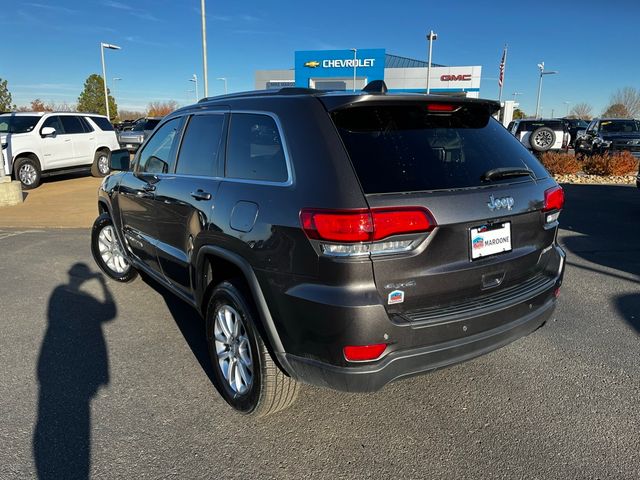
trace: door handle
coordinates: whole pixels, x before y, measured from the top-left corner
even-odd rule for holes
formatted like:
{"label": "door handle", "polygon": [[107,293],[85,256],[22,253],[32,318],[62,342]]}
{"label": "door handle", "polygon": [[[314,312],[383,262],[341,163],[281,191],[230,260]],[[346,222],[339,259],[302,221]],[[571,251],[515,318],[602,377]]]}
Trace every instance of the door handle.
{"label": "door handle", "polygon": [[213,197],[212,196],[209,192],[206,192],[200,189],[196,191],[191,193],[190,195],[196,200],[209,200]]}

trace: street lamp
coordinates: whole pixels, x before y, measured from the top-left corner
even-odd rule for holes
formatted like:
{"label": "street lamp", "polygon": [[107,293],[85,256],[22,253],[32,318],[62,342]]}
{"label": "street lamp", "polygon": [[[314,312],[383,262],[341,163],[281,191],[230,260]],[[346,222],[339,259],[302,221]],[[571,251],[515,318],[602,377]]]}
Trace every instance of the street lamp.
{"label": "street lamp", "polygon": [[535,118],[539,118],[542,84],[543,76],[546,75],[558,74],[558,71],[545,71],[544,61],[537,65],[540,71],[539,78],[538,92],[537,96],[536,109]]}
{"label": "street lamp", "polygon": [[353,92],[357,91],[356,90],[356,76],[357,54],[357,50],[356,48],[352,48],[349,50],[353,51],[354,55],[353,72]]}
{"label": "street lamp", "polygon": [[225,77],[219,77],[216,79],[224,82],[224,89],[226,95],[228,93],[227,86],[227,78]]}
{"label": "street lamp", "polygon": [[521,92],[514,92],[512,93],[514,104],[517,100],[517,96],[519,95],[523,95],[523,93]]}
{"label": "street lamp", "polygon": [[201,0],[201,19],[202,41],[203,65],[204,96],[205,98],[208,97],[208,78],[207,55],[207,49],[206,26],[205,0]]}
{"label": "street lamp", "polygon": [[101,51],[102,71],[103,75],[104,95],[105,99],[106,115],[110,121],[110,116],[108,98],[108,92],[106,80],[106,69],[105,64],[104,49],[119,50],[121,49],[121,47],[111,44],[104,43],[100,43]]}
{"label": "street lamp", "polygon": [[432,59],[432,47],[433,41],[437,40],[437,34],[431,30],[426,38],[429,42],[428,58],[427,77],[427,82],[426,93],[429,94],[430,92],[430,74]]}
{"label": "street lamp", "polygon": [[195,84],[195,98],[196,104],[198,101],[198,79],[196,74],[194,73],[191,79],[189,79],[190,82],[194,82]]}
{"label": "street lamp", "polygon": [[566,115],[568,118],[569,114],[569,105],[572,103],[569,101],[564,101],[563,103],[567,106],[566,109]]}

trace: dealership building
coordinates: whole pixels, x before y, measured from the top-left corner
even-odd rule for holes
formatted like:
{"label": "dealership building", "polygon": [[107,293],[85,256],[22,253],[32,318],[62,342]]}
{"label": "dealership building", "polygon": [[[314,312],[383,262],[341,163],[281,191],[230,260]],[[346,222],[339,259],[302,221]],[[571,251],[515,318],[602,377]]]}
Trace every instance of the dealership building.
{"label": "dealership building", "polygon": [[[387,53],[385,49],[365,49],[349,50],[338,50],[295,51],[294,69],[280,70],[257,70],[255,76],[255,88],[259,90],[292,87],[314,88],[324,90],[346,90],[361,89],[368,83],[374,80],[384,80],[390,92],[426,92],[427,82],[427,62]],[[445,66],[432,63],[430,75],[430,93],[471,97],[478,98],[481,80],[481,66]]]}

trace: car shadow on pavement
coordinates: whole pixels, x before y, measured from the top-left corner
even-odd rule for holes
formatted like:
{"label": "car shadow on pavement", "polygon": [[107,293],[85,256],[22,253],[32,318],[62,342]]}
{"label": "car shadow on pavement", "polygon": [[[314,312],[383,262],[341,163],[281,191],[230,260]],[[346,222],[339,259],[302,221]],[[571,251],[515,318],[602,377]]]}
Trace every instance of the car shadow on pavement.
{"label": "car shadow on pavement", "polygon": [[[85,263],[76,263],[69,270],[69,282],[56,287],[50,296],[47,313],[48,323],[38,360],[37,373],[39,384],[38,412],[37,421],[33,436],[33,449],[38,479],[89,479],[91,460],[91,401],[100,387],[109,384],[109,363],[106,343],[102,328],[102,324],[116,318],[117,310],[111,293],[102,274],[92,272]],[[96,279],[102,287],[103,301],[80,289],[82,285]]]}
{"label": "car shadow on pavement", "polygon": [[172,317],[196,359],[216,390],[221,393],[216,385],[208,351],[204,321],[196,310],[185,302],[169,291],[153,279],[147,275],[141,274],[143,281],[162,296],[169,311]]}
{"label": "car shadow on pavement", "polygon": [[[560,228],[566,232],[573,232],[578,235],[564,235],[561,240],[561,244],[568,252],[568,264],[574,267],[595,272],[613,278],[625,280],[640,286],[640,224],[637,220],[640,216],[640,191],[635,187],[608,185],[570,185],[563,185],[566,196],[565,208],[560,218]],[[614,301],[616,307],[631,327],[640,333],[640,294],[618,296]],[[571,256],[581,257],[589,262],[607,268],[602,269],[572,262]],[[617,270],[622,273],[614,273],[609,269]]]}

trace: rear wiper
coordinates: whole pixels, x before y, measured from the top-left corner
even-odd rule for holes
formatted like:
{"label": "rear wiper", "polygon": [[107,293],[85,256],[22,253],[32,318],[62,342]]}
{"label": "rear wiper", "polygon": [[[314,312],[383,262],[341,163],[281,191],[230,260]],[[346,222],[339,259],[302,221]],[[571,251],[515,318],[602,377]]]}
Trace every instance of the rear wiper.
{"label": "rear wiper", "polygon": [[533,171],[529,169],[525,168],[517,167],[504,167],[487,170],[481,177],[481,181],[487,181],[499,179],[512,177],[529,176],[533,177]]}

